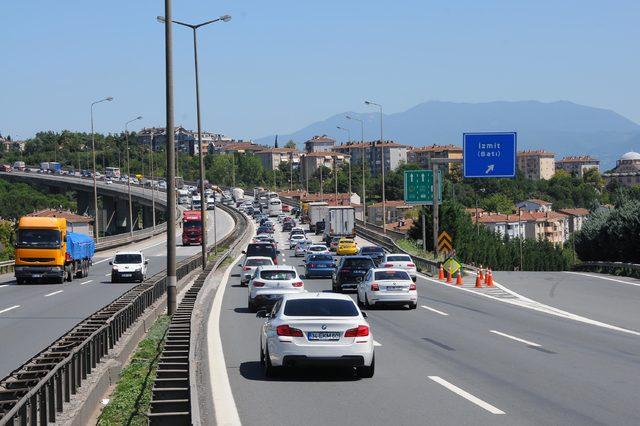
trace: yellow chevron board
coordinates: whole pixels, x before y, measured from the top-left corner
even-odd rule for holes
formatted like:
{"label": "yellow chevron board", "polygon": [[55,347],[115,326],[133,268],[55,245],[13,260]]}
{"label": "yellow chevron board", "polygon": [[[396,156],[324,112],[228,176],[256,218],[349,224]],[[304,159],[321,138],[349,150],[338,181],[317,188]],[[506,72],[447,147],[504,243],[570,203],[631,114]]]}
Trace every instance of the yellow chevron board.
{"label": "yellow chevron board", "polygon": [[452,243],[452,239],[450,235],[445,231],[443,231],[439,234],[438,241],[438,250],[441,251],[446,251],[450,252],[453,248]]}

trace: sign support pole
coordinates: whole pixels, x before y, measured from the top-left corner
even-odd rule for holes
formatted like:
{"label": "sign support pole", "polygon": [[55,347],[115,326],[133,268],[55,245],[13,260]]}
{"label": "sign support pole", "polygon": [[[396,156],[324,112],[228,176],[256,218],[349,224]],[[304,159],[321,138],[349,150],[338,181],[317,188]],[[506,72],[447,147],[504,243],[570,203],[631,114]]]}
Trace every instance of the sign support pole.
{"label": "sign support pole", "polygon": [[421,210],[422,216],[422,233],[423,247],[423,251],[427,252],[426,237],[426,210],[424,206],[423,205]]}
{"label": "sign support pole", "polygon": [[439,222],[439,193],[438,189],[440,184],[438,180],[438,167],[437,163],[432,163],[433,175],[433,235],[433,239],[434,255],[437,262],[438,256],[438,244]]}

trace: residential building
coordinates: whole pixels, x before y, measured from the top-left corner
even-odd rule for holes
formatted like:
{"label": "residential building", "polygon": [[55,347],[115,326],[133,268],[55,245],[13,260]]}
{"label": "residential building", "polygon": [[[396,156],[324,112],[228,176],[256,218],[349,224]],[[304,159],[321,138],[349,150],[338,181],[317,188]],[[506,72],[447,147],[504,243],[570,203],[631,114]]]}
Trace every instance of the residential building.
{"label": "residential building", "polygon": [[[386,201],[385,205],[386,215],[387,215],[386,222],[389,223],[397,222],[404,218],[407,212],[416,206],[408,205],[402,200],[394,200],[392,201]],[[382,226],[383,220],[383,202],[379,202],[367,206],[367,217],[369,221]]]}
{"label": "residential building", "polygon": [[537,180],[543,179],[546,180],[550,179],[555,174],[555,160],[554,153],[552,152],[541,150],[531,150],[527,151],[522,151],[517,153],[517,164],[518,168],[524,175],[526,179]]}
{"label": "residential building", "polygon": [[530,199],[528,200],[522,201],[516,204],[516,208],[524,211],[537,212],[548,212],[552,210],[552,204],[551,202],[539,199]]}
{"label": "residential building", "polygon": [[636,185],[640,185],[640,153],[635,152],[628,152],[621,156],[613,170],[607,173],[603,174],[603,176],[607,182],[615,181],[624,186],[630,187]]}
{"label": "residential building", "polygon": [[311,179],[316,170],[322,166],[333,170],[334,163],[339,167],[347,163],[348,161],[348,154],[346,155],[339,152],[331,151],[317,151],[315,152],[311,152],[303,153],[301,158],[302,166],[302,175],[305,180]]}
{"label": "residential building", "polygon": [[296,149],[284,148],[270,148],[265,150],[255,152],[255,155],[261,159],[264,169],[270,171],[277,170],[281,163],[287,163],[292,162],[294,168],[298,168],[300,164],[300,157],[302,153]]}
{"label": "residential building", "polygon": [[[407,163],[412,164],[417,164],[426,169],[432,169],[433,166],[432,159],[443,159],[462,160],[463,156],[463,152],[462,147],[454,145],[434,145],[421,147],[409,147],[407,151]],[[450,172],[456,167],[455,163],[450,163],[446,166]]]}
{"label": "residential building", "polygon": [[332,151],[335,146],[335,140],[325,135],[320,136],[314,136],[310,139],[305,142],[305,150],[307,153],[311,153],[328,151]]}
{"label": "residential building", "polygon": [[43,209],[29,214],[26,216],[43,217],[53,217],[66,219],[67,223],[67,227],[69,231],[84,234],[89,236],[93,236],[93,228],[94,218],[90,216],[77,214],[67,210]]}
{"label": "residential building", "polygon": [[513,238],[524,238],[525,234],[525,222],[524,218],[517,214],[512,214],[508,215],[502,214],[487,214],[475,216],[474,209],[467,209],[468,212],[471,212],[473,224],[479,223],[481,224],[491,231],[497,233],[502,237]]}
{"label": "residential building", "polygon": [[[300,200],[307,202],[314,202],[325,201],[329,203],[331,202],[335,203],[337,199],[338,205],[359,205],[361,202],[360,196],[356,193],[340,193],[336,194],[332,192],[320,194],[318,193],[304,193],[300,196]],[[286,197],[288,192],[282,192],[278,195]]]}
{"label": "residential building", "polygon": [[569,228],[568,231],[571,235],[581,230],[583,226],[586,221],[589,214],[590,214],[589,210],[582,208],[567,208],[563,209],[558,209],[558,212],[564,214],[568,216],[568,224]]}
{"label": "residential building", "polygon": [[[195,155],[199,154],[198,134],[197,131],[188,130],[179,125],[174,128],[174,139],[176,148],[179,152],[188,153],[191,155]],[[166,145],[166,128],[162,127],[152,127],[150,128],[144,128],[137,132],[137,139],[140,144],[153,147],[151,148],[155,151],[163,150]],[[201,134],[202,147],[203,153],[207,154],[215,150],[216,144],[221,145],[232,140],[224,135],[206,131],[202,131]]]}
{"label": "residential building", "polygon": [[18,141],[12,140],[9,135],[7,138],[0,136],[0,147],[3,152],[18,151],[24,151],[25,145],[25,141]]}
{"label": "residential building", "polygon": [[582,177],[585,171],[591,169],[595,169],[599,171],[599,165],[600,161],[596,159],[589,156],[568,156],[560,160],[555,163],[556,170],[563,170],[571,174],[575,174],[578,176]]}
{"label": "residential building", "polygon": [[472,216],[472,222],[481,224],[490,230],[508,238],[515,238],[521,236],[528,239],[539,240],[546,240],[555,244],[563,244],[568,240],[569,234],[569,223],[568,216],[561,213],[550,211],[540,212],[536,211],[530,212],[526,211],[522,211],[518,214],[489,214],[476,218]]}
{"label": "residential building", "polygon": [[226,154],[235,154],[254,153],[264,151],[267,147],[249,142],[238,142],[224,145],[220,151]]}
{"label": "residential building", "polygon": [[350,155],[353,164],[361,164],[364,155],[366,166],[369,168],[371,175],[375,176],[381,173],[381,156],[384,149],[385,171],[394,170],[407,162],[407,146],[396,143],[392,141],[385,141],[381,144],[378,140],[373,142],[355,143],[350,142],[336,146],[335,151]]}

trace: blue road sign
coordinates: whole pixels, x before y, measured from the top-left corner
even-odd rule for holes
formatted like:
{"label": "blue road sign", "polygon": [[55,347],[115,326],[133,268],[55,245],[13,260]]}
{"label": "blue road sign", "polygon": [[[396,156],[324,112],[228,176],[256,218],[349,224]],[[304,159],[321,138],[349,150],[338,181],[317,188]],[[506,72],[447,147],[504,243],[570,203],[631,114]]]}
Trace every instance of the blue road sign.
{"label": "blue road sign", "polygon": [[503,132],[499,133],[463,133],[463,169],[465,178],[507,177],[511,178],[515,177],[516,171],[517,135],[515,132]]}

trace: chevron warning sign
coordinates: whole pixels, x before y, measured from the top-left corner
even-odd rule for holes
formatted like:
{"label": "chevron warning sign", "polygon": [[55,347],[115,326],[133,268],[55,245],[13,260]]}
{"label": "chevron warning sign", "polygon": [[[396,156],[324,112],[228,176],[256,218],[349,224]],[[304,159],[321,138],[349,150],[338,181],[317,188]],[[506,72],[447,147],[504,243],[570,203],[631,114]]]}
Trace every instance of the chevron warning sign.
{"label": "chevron warning sign", "polygon": [[438,251],[442,252],[443,251],[451,252],[453,248],[452,245],[452,239],[450,235],[445,231],[441,232],[438,238]]}

